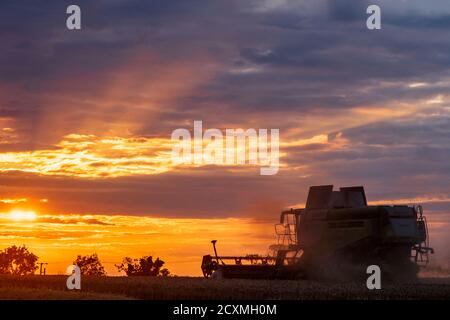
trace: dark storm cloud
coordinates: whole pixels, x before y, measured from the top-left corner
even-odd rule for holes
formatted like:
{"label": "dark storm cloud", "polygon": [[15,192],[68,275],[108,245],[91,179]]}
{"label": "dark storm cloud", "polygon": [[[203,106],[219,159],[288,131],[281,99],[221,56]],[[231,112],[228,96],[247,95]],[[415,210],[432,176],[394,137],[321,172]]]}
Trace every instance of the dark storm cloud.
{"label": "dark storm cloud", "polygon": [[365,0],[353,1],[355,0],[328,0],[327,2],[329,13],[331,18],[340,21],[355,21],[361,19],[361,13],[366,11],[366,9],[369,5],[369,1]]}
{"label": "dark storm cloud", "polygon": [[[102,96],[118,75],[141,80],[136,74],[140,70],[123,70],[136,59],[136,55],[149,57],[149,61],[143,61],[149,79],[156,81],[162,76],[172,73],[177,64],[200,66],[206,56],[222,64],[223,57],[221,40],[226,33],[226,25],[236,19],[230,12],[234,10],[233,1],[170,1],[78,1],[82,11],[83,31],[69,32],[65,27],[67,1],[28,1],[17,3],[2,3],[0,13],[1,27],[4,37],[1,45],[0,62],[2,69],[0,80],[9,86],[7,92],[2,98],[0,115],[16,120],[16,126],[25,139],[38,139],[55,144],[63,135],[77,130],[77,126],[87,119],[106,124],[122,121],[123,109],[128,108],[124,103],[157,104],[161,109],[176,108],[192,108],[188,97],[184,100],[180,98],[169,105],[164,101],[139,98],[142,92],[131,90],[106,111],[98,107],[104,100]],[[57,120],[65,130],[55,130],[53,134],[44,131]],[[224,16],[224,20],[212,18],[219,14]],[[153,133],[161,131],[153,126]],[[146,116],[140,118],[144,125]],[[149,110],[149,116],[153,117],[153,112]],[[178,79],[179,82],[191,80]]]}
{"label": "dark storm cloud", "polygon": [[[115,68],[119,67],[137,50],[156,52],[161,59],[158,63],[169,65],[180,59],[200,60],[205,53],[223,67],[213,78],[188,96],[171,103],[171,107],[177,109],[202,109],[204,104],[220,103],[232,105],[231,109],[274,110],[308,110],[316,107],[344,109],[362,104],[371,105],[386,103],[398,98],[396,90],[379,92],[378,81],[393,81],[402,84],[418,80],[431,82],[449,76],[450,60],[450,43],[441,40],[450,37],[448,27],[437,27],[447,20],[445,16],[419,16],[416,12],[408,24],[404,13],[387,8],[382,12],[388,17],[382,32],[369,32],[365,27],[367,1],[325,1],[326,12],[308,17],[298,11],[253,12],[245,10],[250,4],[232,1],[78,1],[82,9],[84,30],[78,33],[65,30],[65,9],[69,1],[29,1],[2,4],[0,18],[6,41],[2,42],[0,61],[4,71],[0,75],[2,79],[17,83],[36,100],[36,109],[43,108],[39,99],[42,94],[54,90],[66,95],[75,94],[85,99],[92,98],[102,87]],[[427,27],[413,22],[418,19],[428,20],[427,25],[436,25],[432,34],[423,31]],[[416,100],[418,92],[405,90],[401,99]],[[253,66],[255,73],[230,73],[230,69],[244,69]],[[59,79],[78,79],[68,85],[59,83]],[[15,109],[28,111],[24,103],[15,103]],[[419,91],[425,98],[431,92]],[[82,104],[80,113],[90,107]]]}
{"label": "dark storm cloud", "polygon": [[444,14],[437,16],[433,17],[415,16],[407,16],[407,15],[399,17],[390,17],[388,16],[385,20],[387,23],[398,26],[409,28],[432,29],[448,29],[450,26],[450,14]]}
{"label": "dark storm cloud", "polygon": [[410,119],[387,122],[370,124],[363,127],[352,128],[344,131],[344,136],[349,138],[356,143],[361,143],[365,145],[383,145],[387,146],[392,145],[415,146],[433,146],[450,147],[450,117],[443,114],[441,115],[438,114],[433,117],[429,117],[424,119],[417,117]]}
{"label": "dark storm cloud", "polygon": [[[307,111],[318,107],[343,110],[359,105],[378,106],[399,100],[407,102],[427,97],[447,91],[447,87],[434,86],[430,88],[419,90],[405,89],[407,83],[421,81],[434,83],[440,79],[449,77],[450,59],[450,44],[441,40],[450,37],[448,28],[433,29],[432,34],[420,26],[409,25],[404,27],[389,23],[396,20],[393,14],[380,33],[369,33],[365,26],[365,11],[360,11],[358,6],[349,7],[349,11],[358,10],[359,20],[346,19],[338,14],[345,5],[336,3],[337,8],[331,8],[332,14],[306,18],[295,12],[289,13],[269,14],[265,17],[252,17],[258,22],[252,32],[242,34],[249,39],[248,43],[237,47],[239,54],[233,61],[233,67],[239,69],[254,68],[254,72],[231,73],[226,70],[217,77],[215,81],[206,85],[204,90],[211,93],[204,98],[203,104],[224,101],[240,109]],[[267,35],[266,40],[252,41],[260,32]],[[388,89],[381,85],[382,80],[392,82],[392,86]],[[438,17],[426,17],[430,21],[443,19]]]}

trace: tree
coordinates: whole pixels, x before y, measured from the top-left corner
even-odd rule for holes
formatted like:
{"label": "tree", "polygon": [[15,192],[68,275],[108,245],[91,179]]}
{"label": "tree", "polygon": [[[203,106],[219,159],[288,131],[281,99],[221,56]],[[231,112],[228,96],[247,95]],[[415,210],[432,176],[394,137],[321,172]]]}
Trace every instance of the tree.
{"label": "tree", "polygon": [[0,274],[23,275],[28,275],[33,274],[38,267],[37,262],[39,258],[34,254],[28,251],[28,249],[24,246],[17,247],[14,245],[1,251],[0,252]]}
{"label": "tree", "polygon": [[79,266],[81,271],[81,274],[84,275],[105,276],[107,274],[106,273],[102,264],[97,254],[95,252],[94,254],[85,256],[78,255],[76,261],[74,261],[74,264]]}
{"label": "tree", "polygon": [[163,270],[162,268],[165,262],[158,257],[154,262],[152,256],[144,256],[138,259],[133,259],[129,257],[125,257],[120,265],[115,265],[118,269],[119,273],[120,272],[124,271],[127,276],[167,276],[170,274],[169,270],[165,268]]}
{"label": "tree", "polygon": [[166,268],[163,269],[162,268],[160,272],[161,276],[166,277],[170,275],[170,271]]}

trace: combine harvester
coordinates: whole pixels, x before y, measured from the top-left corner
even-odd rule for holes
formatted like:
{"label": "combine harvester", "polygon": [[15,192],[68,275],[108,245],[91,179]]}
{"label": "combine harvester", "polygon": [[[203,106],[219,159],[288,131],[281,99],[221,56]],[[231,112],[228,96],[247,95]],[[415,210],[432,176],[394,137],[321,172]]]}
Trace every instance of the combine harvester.
{"label": "combine harvester", "polygon": [[209,278],[290,279],[311,278],[354,279],[366,276],[366,266],[374,264],[379,265],[384,276],[393,280],[409,280],[416,277],[420,265],[428,263],[428,252],[433,253],[433,249],[429,247],[427,224],[421,206],[392,206],[384,205],[368,206],[363,187],[345,187],[333,192],[333,185],[310,187],[306,208],[288,210],[281,213],[280,222],[274,226],[278,239],[278,244],[272,247],[274,254],[267,256],[254,255],[240,256],[218,256],[216,246],[216,240],[212,241],[215,256],[204,255],[201,267],[204,277]]}

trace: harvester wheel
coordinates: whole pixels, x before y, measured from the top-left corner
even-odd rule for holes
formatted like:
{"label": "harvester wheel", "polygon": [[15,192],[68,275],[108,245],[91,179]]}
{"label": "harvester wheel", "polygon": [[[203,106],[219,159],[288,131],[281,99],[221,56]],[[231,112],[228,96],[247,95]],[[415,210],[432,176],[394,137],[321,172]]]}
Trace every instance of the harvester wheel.
{"label": "harvester wheel", "polygon": [[212,273],[211,278],[212,279],[219,280],[223,279],[223,272],[220,268],[216,270]]}
{"label": "harvester wheel", "polygon": [[218,265],[216,261],[214,261],[210,255],[204,255],[203,258],[201,267],[203,275],[206,278],[210,278],[213,274],[215,270],[217,270]]}
{"label": "harvester wheel", "polygon": [[402,283],[409,282],[415,282],[417,279],[417,275],[420,269],[418,265],[411,260],[409,254],[409,248],[404,248],[403,247],[390,249],[386,254],[385,252],[383,261],[381,265],[382,271],[385,276],[385,279],[391,282],[398,282]]}

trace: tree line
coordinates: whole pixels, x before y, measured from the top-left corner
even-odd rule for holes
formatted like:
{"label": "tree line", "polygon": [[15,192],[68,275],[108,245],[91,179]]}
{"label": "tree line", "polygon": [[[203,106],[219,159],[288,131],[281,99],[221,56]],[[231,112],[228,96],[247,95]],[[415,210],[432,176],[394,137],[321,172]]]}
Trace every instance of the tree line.
{"label": "tree line", "polygon": [[[28,250],[27,246],[17,246],[13,245],[0,251],[0,274],[19,275],[33,275],[38,268],[38,263],[39,257]],[[114,264],[119,272],[123,272],[128,276],[151,276],[155,277],[160,276],[166,277],[170,275],[170,271],[164,267],[165,262],[159,258],[154,259],[150,255],[139,258],[123,257],[121,264]],[[97,254],[85,255],[86,256],[78,255],[72,264],[79,266],[82,275],[99,276],[106,276],[106,272]]]}

